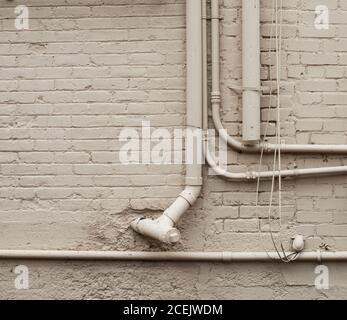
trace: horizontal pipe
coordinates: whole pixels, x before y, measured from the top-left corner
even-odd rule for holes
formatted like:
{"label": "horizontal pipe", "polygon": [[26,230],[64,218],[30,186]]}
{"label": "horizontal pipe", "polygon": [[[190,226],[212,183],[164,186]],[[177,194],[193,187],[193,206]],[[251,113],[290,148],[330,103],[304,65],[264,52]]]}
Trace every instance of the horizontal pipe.
{"label": "horizontal pipe", "polygon": [[286,153],[318,154],[347,154],[347,145],[332,145],[310,144],[291,144],[281,143],[279,146],[276,144],[265,142],[263,141],[252,145],[248,145],[241,141],[227,134],[227,130],[223,126],[220,114],[220,104],[215,102],[212,105],[212,116],[215,127],[219,132],[224,132],[221,136],[222,140],[232,148],[237,151],[241,152],[254,153],[258,153],[262,151],[268,153],[272,153],[280,148],[281,152]]}
{"label": "horizontal pipe", "polygon": [[347,166],[326,167],[316,168],[292,169],[269,171],[259,171],[261,172],[254,171],[240,172],[242,173],[228,171],[217,164],[210,152],[208,146],[205,146],[204,150],[207,163],[216,174],[230,180],[241,181],[253,180],[262,179],[272,179],[273,177],[277,178],[281,176],[282,178],[293,177],[306,177],[326,175],[330,175],[347,174]]}
{"label": "horizontal pipe", "polygon": [[[59,251],[37,250],[0,250],[0,259],[23,260],[62,260],[93,261],[155,261],[210,262],[272,262],[277,261],[282,261],[276,252],[142,252],[120,251]],[[304,252],[299,254],[295,261],[321,262],[326,261],[347,261],[347,251],[337,252]],[[287,253],[288,256],[293,253]]]}

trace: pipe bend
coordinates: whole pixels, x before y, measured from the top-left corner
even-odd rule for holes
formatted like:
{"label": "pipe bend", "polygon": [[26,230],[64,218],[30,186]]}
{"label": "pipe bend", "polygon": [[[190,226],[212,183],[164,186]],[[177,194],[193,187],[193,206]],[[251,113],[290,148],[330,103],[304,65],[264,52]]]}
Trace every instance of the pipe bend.
{"label": "pipe bend", "polygon": [[[222,122],[220,112],[221,107],[220,84],[220,66],[219,21],[213,19],[212,26],[212,90],[211,94],[212,116],[214,124],[224,142],[236,151],[240,152],[255,153],[262,151],[269,153],[275,152],[279,147],[277,144],[269,143],[262,141],[248,144],[229,135],[225,129]],[[286,144],[284,143],[280,145],[281,151],[285,153],[301,153],[324,154],[347,154],[347,145],[333,145],[311,144]],[[212,0],[211,5],[212,11],[214,16],[219,16],[219,0]],[[250,9],[248,0],[244,0],[243,6],[249,10]],[[253,70],[251,74],[251,78],[246,81],[253,81],[255,71]],[[251,70],[248,65],[244,65],[248,72],[244,72],[248,75]],[[244,101],[244,109],[248,109],[247,101]],[[259,7],[259,1],[257,0],[256,5],[252,10]],[[257,82],[259,81],[260,75],[256,74]],[[252,62],[256,61],[258,63],[258,56],[257,60],[253,59],[249,60]],[[246,42],[247,49],[250,50]],[[254,52],[250,52],[253,57]],[[257,44],[257,52],[258,50],[258,42]]]}
{"label": "pipe bend", "polygon": [[225,143],[230,146],[235,150],[239,152],[258,152],[261,150],[261,146],[259,143],[254,145],[246,145],[242,142],[229,135],[227,131],[224,127],[221,120],[220,115],[220,105],[218,104],[213,104],[212,107],[212,117],[214,125],[218,132],[218,133]]}
{"label": "pipe bend", "polygon": [[201,192],[202,188],[202,186],[186,186],[186,187],[175,201],[170,207],[166,209],[163,215],[169,218],[173,223],[173,224],[177,224],[180,219],[185,212],[192,206],[194,205],[198,198]]}
{"label": "pipe bend", "polygon": [[[278,149],[278,144],[269,143],[264,141],[258,142],[255,144],[247,144],[229,135],[227,131],[224,127],[220,115],[220,105],[214,104],[212,107],[212,116],[214,125],[223,141],[232,148],[236,151],[240,152],[253,153],[261,152],[262,150],[267,153],[271,153]],[[310,144],[302,145],[304,144],[290,144],[282,143],[280,147],[282,152],[289,153],[301,153],[324,154],[347,154],[347,145],[332,145]]]}
{"label": "pipe bend", "polygon": [[[206,5],[202,6],[202,1],[192,0],[186,1],[186,17],[187,59],[187,68],[186,72],[187,82],[187,88],[186,92],[187,96],[187,128],[202,129],[203,123],[202,113],[203,97],[202,83],[203,75],[202,64],[203,66],[202,51],[203,44],[202,29],[202,16],[205,16],[206,10]],[[131,227],[140,234],[153,238],[166,243],[173,244],[180,240],[180,232],[174,227],[182,216],[197,200],[200,194],[202,187],[202,165],[196,162],[186,167],[186,187],[168,209],[157,219],[137,219],[131,223]]]}
{"label": "pipe bend", "polygon": [[180,196],[184,198],[190,205],[191,206],[193,206],[197,200],[201,192],[202,188],[202,186],[200,185],[198,186],[188,186],[181,192]]}
{"label": "pipe bend", "polygon": [[219,166],[213,157],[209,150],[208,146],[204,149],[206,160],[209,165],[216,174],[230,180],[239,181],[250,181],[260,179],[268,179],[277,178],[280,176],[284,178],[291,177],[308,177],[318,175],[324,175],[347,174],[347,166],[327,167],[318,168],[296,169],[290,169],[278,171],[262,171],[258,172],[254,171],[250,172],[237,173],[231,172]]}
{"label": "pipe bend", "polygon": [[160,241],[165,243],[172,244],[179,242],[181,238],[179,230],[175,226],[178,222],[181,217],[190,207],[194,205],[198,198],[201,192],[202,186],[187,186],[180,195],[170,207],[166,209],[160,217],[156,219],[145,218],[141,218],[134,220],[131,224],[132,229],[137,232],[143,235]]}

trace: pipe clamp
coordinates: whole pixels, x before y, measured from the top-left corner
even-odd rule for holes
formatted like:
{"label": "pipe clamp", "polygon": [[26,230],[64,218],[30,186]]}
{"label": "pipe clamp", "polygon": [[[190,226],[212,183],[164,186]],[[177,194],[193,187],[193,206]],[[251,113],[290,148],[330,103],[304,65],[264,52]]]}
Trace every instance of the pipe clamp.
{"label": "pipe clamp", "polygon": [[197,198],[193,193],[186,190],[185,190],[179,195],[183,198],[191,205],[192,205],[196,202]]}

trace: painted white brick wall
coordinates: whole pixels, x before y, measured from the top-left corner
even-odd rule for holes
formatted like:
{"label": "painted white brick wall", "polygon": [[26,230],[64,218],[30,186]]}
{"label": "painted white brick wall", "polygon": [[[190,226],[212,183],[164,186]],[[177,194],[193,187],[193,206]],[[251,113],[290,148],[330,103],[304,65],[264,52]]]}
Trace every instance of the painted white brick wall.
{"label": "painted white brick wall", "polygon": [[[30,8],[30,31],[19,31],[14,28],[14,7],[23,3],[17,0],[0,2],[0,248],[110,250],[151,250],[171,249],[134,234],[128,227],[131,220],[140,215],[158,215],[177,197],[184,183],[184,166],[177,165],[165,166],[126,166],[119,163],[118,152],[121,146],[117,136],[123,127],[140,126],[143,120],[151,121],[152,127],[179,128],[185,125],[185,0],[29,0],[24,3]],[[333,265],[332,289],[323,293],[314,290],[314,264],[286,266],[249,264],[232,266],[213,264],[127,264],[39,263],[27,262],[33,273],[33,288],[25,292],[15,291],[8,269],[16,262],[0,262],[1,297],[53,297],[125,298],[129,297],[178,298],[250,298],[341,297],[347,290],[345,264]],[[285,140],[291,143],[346,143],[347,111],[347,5],[345,0],[284,0],[283,50],[281,75],[282,85],[282,125]],[[219,178],[206,176],[203,196],[180,224],[184,240],[172,250],[208,250],[255,251],[271,247],[267,217],[270,183],[261,183],[259,222],[255,214],[255,183],[230,183]],[[285,180],[283,196],[283,238],[287,246],[289,236],[299,233],[309,236],[307,243],[309,249],[316,250],[324,244],[335,250],[347,250],[347,176]],[[221,41],[223,120],[231,135],[240,135],[241,99],[227,87],[241,81],[241,0],[223,0]],[[262,79],[264,84],[269,84],[271,64],[275,61],[274,55],[268,56],[272,0],[262,0]],[[284,155],[283,167],[309,167],[347,164],[344,156]],[[258,156],[230,152],[230,169],[257,168]],[[314,8],[322,3],[330,8],[330,30],[315,30],[314,25]],[[268,110],[269,96],[262,96],[262,121],[271,120],[269,134],[274,135],[276,112]],[[271,169],[272,156],[266,156],[264,169]],[[278,220],[273,222],[273,229],[278,231]]]}

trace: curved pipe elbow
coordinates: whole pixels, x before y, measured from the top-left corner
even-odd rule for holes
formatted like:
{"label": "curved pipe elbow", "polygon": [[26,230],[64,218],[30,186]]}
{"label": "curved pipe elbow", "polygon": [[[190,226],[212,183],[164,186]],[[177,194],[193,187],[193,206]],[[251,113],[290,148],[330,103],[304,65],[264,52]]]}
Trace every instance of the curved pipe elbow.
{"label": "curved pipe elbow", "polygon": [[282,152],[289,153],[293,153],[332,154],[347,154],[347,145],[320,145],[308,144],[304,145],[298,144],[287,144],[283,143],[279,146],[275,144],[262,141],[255,144],[247,144],[229,135],[227,131],[224,127],[220,115],[220,104],[214,104],[212,107],[212,113],[214,125],[223,141],[233,149],[238,152],[255,153],[263,151],[267,153],[274,152],[280,148]]}
{"label": "curved pipe elbow", "polygon": [[242,142],[236,139],[229,135],[227,131],[224,127],[221,120],[220,115],[220,105],[215,103],[212,107],[212,116],[215,127],[218,131],[219,134],[225,143],[230,146],[235,150],[239,152],[258,152],[261,150],[261,146],[259,143],[254,145],[246,145]]}
{"label": "curved pipe elbow", "polygon": [[[203,10],[202,1],[188,0],[186,8],[186,38],[187,42],[186,51],[187,70],[186,74],[187,84],[186,96],[187,112],[187,128],[197,128],[202,129],[203,123],[202,109],[203,101],[203,88],[202,84],[203,76],[203,57],[202,14]],[[180,234],[175,225],[181,217],[197,200],[200,194],[202,186],[202,167],[197,160],[194,164],[187,165],[186,176],[186,188],[169,208],[157,219],[137,219],[131,223],[131,227],[136,231],[141,234],[166,243],[173,244],[180,240]]]}
{"label": "curved pipe elbow", "polygon": [[179,230],[174,226],[178,222],[181,217],[197,200],[201,192],[202,186],[187,186],[185,189],[171,206],[158,218],[154,220],[149,218],[141,218],[137,219],[130,224],[133,230],[143,235],[162,242],[169,244],[174,244],[180,241],[181,237]]}
{"label": "curved pipe elbow", "polygon": [[201,192],[202,186],[187,186],[181,193],[179,196],[171,206],[165,211],[163,215],[166,216],[176,224],[177,224],[180,219],[185,212],[192,206],[194,205],[198,198]]}

